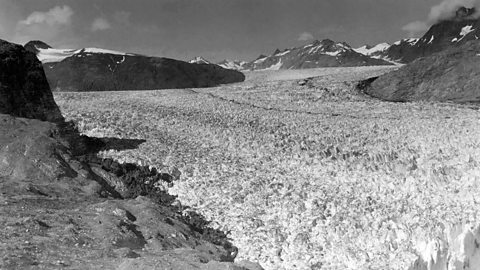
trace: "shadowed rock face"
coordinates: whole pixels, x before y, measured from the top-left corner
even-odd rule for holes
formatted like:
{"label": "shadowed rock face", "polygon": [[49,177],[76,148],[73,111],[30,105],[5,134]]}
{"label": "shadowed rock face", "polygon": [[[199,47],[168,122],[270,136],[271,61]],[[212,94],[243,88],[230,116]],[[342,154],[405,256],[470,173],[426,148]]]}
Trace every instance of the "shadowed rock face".
{"label": "shadowed rock face", "polygon": [[41,63],[33,53],[29,52],[21,46],[0,40],[0,113],[21,117],[56,122],[64,120],[60,111],[55,103]]}
{"label": "shadowed rock face", "polygon": [[431,101],[476,102],[480,102],[480,41],[470,41],[462,46],[449,49],[427,57],[418,59],[411,63],[397,70],[381,76],[370,85],[365,91],[369,95],[385,100],[398,102],[415,101]]}

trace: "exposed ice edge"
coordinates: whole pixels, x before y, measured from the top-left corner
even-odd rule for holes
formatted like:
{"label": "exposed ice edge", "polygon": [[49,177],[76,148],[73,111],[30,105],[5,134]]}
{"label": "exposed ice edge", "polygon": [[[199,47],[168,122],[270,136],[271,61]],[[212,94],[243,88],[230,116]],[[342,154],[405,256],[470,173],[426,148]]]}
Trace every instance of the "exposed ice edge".
{"label": "exposed ice edge", "polygon": [[416,243],[416,249],[419,254],[419,256],[409,269],[410,270],[473,270],[480,269],[480,224],[473,226],[470,225],[456,226],[445,230],[445,236],[441,239],[432,240],[427,242],[425,241],[420,241]]}

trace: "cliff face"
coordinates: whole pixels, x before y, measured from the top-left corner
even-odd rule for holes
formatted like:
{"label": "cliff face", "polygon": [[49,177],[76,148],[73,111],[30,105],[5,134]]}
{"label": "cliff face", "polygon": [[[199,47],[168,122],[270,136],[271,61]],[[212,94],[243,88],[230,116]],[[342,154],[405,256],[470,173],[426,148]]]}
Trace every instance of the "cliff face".
{"label": "cliff face", "polygon": [[29,52],[21,46],[0,40],[0,113],[9,114],[20,117],[56,122],[64,120],[54,100],[41,63],[36,57],[34,53]]}

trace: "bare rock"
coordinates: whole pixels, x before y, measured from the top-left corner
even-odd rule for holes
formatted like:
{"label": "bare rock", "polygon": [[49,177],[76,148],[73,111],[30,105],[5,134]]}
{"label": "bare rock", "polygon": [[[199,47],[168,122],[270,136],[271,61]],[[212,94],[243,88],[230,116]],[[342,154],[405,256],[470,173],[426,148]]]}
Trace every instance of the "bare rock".
{"label": "bare rock", "polygon": [[34,53],[29,52],[22,46],[0,40],[0,113],[23,117],[55,122],[63,121],[63,118],[54,100],[47,80],[41,64]]}

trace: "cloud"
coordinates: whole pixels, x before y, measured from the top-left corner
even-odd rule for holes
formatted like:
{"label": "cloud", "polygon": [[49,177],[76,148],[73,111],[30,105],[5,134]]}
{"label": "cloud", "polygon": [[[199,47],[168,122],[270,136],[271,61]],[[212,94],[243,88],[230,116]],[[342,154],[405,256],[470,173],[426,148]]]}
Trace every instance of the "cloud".
{"label": "cloud", "polygon": [[131,13],[126,11],[118,11],[114,13],[113,18],[117,23],[126,25],[130,25],[131,23],[130,19]]}
{"label": "cloud", "polygon": [[96,18],[92,24],[91,27],[91,31],[95,32],[98,31],[103,31],[111,28],[111,26],[107,19],[103,18]]}
{"label": "cloud", "polygon": [[415,21],[407,24],[402,27],[402,30],[406,31],[410,37],[413,37],[423,33],[428,30],[429,26],[430,26],[443,20],[451,18],[455,16],[457,10],[461,7],[465,7],[470,8],[474,7],[478,8],[477,0],[443,0],[442,2],[432,7],[431,8],[428,17],[427,21]]}
{"label": "cloud", "polygon": [[63,6],[57,6],[45,12],[36,11],[30,14],[26,19],[19,22],[19,24],[28,26],[38,24],[46,24],[50,26],[63,24],[66,25],[71,23],[71,18],[74,13],[72,9],[69,6],[65,5]]}
{"label": "cloud", "polygon": [[429,14],[428,18],[429,22],[434,23],[446,19],[453,17],[458,9],[461,7],[465,7],[470,8],[476,6],[476,0],[444,0],[439,4],[432,7]]}
{"label": "cloud", "polygon": [[414,21],[402,27],[402,30],[407,32],[409,37],[415,37],[419,34],[422,34],[427,31],[429,27],[428,27],[427,23],[426,23],[422,21]]}
{"label": "cloud", "polygon": [[15,41],[10,39],[14,38],[13,37],[16,25],[18,20],[22,19],[19,9],[14,0],[0,0],[0,39],[6,39],[10,41]]}
{"label": "cloud", "polygon": [[24,19],[17,22],[15,29],[14,39],[16,42],[23,43],[32,40],[37,39],[45,41],[56,41],[71,38],[72,34],[72,16],[75,14],[71,7],[64,5],[62,6],[56,6],[46,11],[35,11]]}
{"label": "cloud", "polygon": [[304,41],[313,40],[314,38],[314,37],[311,33],[307,32],[304,32],[300,34],[298,38],[299,41]]}

